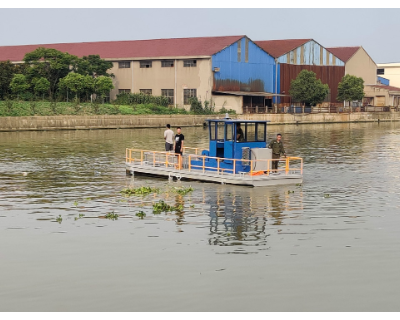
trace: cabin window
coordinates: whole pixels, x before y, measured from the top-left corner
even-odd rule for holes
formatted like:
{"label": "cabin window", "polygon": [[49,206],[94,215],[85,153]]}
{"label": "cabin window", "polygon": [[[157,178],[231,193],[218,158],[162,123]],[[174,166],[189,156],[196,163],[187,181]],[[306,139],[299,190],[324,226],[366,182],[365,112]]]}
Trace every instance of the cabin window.
{"label": "cabin window", "polygon": [[124,93],[131,93],[131,89],[119,89],[119,94]]}
{"label": "cabin window", "polygon": [[224,139],[225,132],[224,131],[225,127],[225,123],[223,122],[217,122],[217,140],[219,141],[223,141]]}
{"label": "cabin window", "polygon": [[[236,141],[241,142],[245,142],[246,140],[246,132],[245,123],[236,123]],[[239,127],[240,125],[240,129]],[[240,132],[241,130],[241,134]]]}
{"label": "cabin window", "polygon": [[255,142],[256,140],[256,124],[254,123],[246,123],[246,141],[249,142]]}
{"label": "cabin window", "polygon": [[257,123],[257,141],[266,141],[265,132],[266,134],[266,124],[264,123]]}
{"label": "cabin window", "polygon": [[232,141],[233,139],[233,124],[227,124],[226,127],[226,140],[228,141]]}
{"label": "cabin window", "polygon": [[380,75],[384,75],[384,69],[377,69],[377,74]]}
{"label": "cabin window", "polygon": [[210,122],[210,140],[215,140],[215,122]]}

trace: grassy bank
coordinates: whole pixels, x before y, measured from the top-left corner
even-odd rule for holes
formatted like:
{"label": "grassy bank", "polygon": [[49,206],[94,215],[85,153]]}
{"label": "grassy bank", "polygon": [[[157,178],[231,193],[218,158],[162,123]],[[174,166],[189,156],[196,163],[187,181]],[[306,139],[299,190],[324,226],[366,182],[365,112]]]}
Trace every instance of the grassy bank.
{"label": "grassy bank", "polygon": [[192,113],[181,108],[167,107],[151,104],[124,105],[110,104],[103,104],[93,105],[89,103],[82,103],[78,105],[74,103],[63,102],[53,103],[42,101],[35,102],[23,101],[0,101],[0,116],[40,116],[63,115],[130,115],[153,114],[190,114]]}
{"label": "grassy bank", "polygon": [[64,102],[52,103],[44,101],[33,102],[23,101],[0,101],[0,116],[34,116],[69,115],[129,115],[152,114],[189,114],[186,110],[179,108],[172,108],[150,104],[139,104],[134,106],[111,104],[103,104],[93,105],[89,103],[82,103],[78,105],[74,103]]}

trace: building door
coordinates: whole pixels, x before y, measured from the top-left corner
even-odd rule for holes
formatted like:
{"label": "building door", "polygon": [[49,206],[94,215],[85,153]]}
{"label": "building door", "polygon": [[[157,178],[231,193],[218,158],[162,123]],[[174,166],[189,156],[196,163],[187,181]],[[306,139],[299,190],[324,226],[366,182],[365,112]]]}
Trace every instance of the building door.
{"label": "building door", "polygon": [[376,99],[376,106],[385,106],[385,96],[377,96]]}

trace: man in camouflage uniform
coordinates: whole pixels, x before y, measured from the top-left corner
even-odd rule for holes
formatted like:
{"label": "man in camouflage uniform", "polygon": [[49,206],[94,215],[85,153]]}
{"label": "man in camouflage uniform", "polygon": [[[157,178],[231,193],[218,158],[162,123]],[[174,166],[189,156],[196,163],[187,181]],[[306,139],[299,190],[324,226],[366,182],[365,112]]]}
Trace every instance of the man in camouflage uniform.
{"label": "man in camouflage uniform", "polygon": [[273,160],[275,159],[276,161],[272,161],[272,172],[277,172],[278,166],[279,161],[277,160],[281,158],[282,153],[286,158],[286,154],[284,149],[283,144],[281,141],[282,136],[281,134],[277,134],[277,138],[269,143],[268,148],[272,149],[272,158]]}

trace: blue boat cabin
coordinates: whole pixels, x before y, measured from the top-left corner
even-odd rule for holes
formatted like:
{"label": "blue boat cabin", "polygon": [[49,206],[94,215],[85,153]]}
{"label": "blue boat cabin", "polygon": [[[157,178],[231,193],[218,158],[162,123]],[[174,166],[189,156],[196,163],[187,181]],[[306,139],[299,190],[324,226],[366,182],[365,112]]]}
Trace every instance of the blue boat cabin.
{"label": "blue boat cabin", "polygon": [[[267,121],[237,120],[226,118],[224,119],[216,119],[208,120],[209,142],[209,150],[203,150],[201,155],[206,156],[204,165],[206,171],[216,171],[218,166],[230,173],[246,172],[250,172],[250,166],[251,154],[251,149],[258,148],[266,148],[266,139]],[[200,169],[203,164],[203,160],[192,160],[191,163],[194,168]],[[241,160],[243,161],[235,161],[235,166],[233,159]],[[221,158],[218,162],[216,158]]]}

